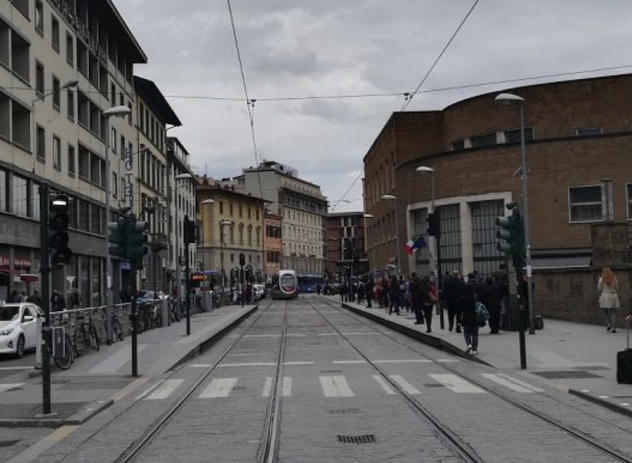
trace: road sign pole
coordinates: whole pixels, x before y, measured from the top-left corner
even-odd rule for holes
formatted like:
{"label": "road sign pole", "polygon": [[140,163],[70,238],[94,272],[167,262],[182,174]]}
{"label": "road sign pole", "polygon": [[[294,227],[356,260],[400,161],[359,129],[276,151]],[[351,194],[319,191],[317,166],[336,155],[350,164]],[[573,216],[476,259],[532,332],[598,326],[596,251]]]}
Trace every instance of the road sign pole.
{"label": "road sign pole", "polygon": [[185,297],[186,305],[186,336],[190,335],[191,331],[190,310],[191,312],[190,287],[190,273],[189,250],[189,245],[188,240],[185,240],[185,260],[186,264],[185,275],[186,280],[185,283],[185,289],[186,293]]}
{"label": "road sign pole", "polygon": [[41,307],[44,313],[44,318],[42,328],[42,348],[41,352],[42,358],[42,384],[43,406],[43,414],[47,415],[51,414],[51,390],[50,349],[51,344],[50,329],[50,274],[48,246],[48,222],[49,188],[46,183],[41,183],[39,187],[40,205],[40,251],[41,297],[42,295]]}
{"label": "road sign pole", "polygon": [[131,348],[132,350],[131,354],[132,358],[132,376],[138,376],[138,343],[137,339],[138,333],[138,306],[137,302],[138,296],[137,273],[136,263],[132,261],[131,282],[131,313],[132,333]]}

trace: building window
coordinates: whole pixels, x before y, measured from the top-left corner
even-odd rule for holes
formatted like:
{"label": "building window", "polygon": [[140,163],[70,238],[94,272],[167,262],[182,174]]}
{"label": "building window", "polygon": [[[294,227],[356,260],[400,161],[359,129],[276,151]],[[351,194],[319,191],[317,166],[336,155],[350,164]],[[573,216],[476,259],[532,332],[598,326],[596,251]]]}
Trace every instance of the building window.
{"label": "building window", "polygon": [[232,264],[234,261],[234,255],[232,252],[230,255],[230,260]]}
{"label": "building window", "polygon": [[219,201],[219,213],[222,214],[223,214],[223,201]]}
{"label": "building window", "polygon": [[114,84],[112,82],[111,87],[111,94],[110,99],[112,103],[112,107],[116,105],[116,88]]}
{"label": "building window", "polygon": [[17,215],[27,216],[28,204],[28,183],[26,179],[13,174],[12,179],[12,189],[11,193],[12,201],[12,212]]}
{"label": "building window", "polygon": [[112,174],[112,184],[111,188],[112,194],[114,198],[117,198],[118,194],[118,177],[116,173],[114,171]]}
{"label": "building window", "polygon": [[628,184],[626,187],[627,191],[628,211],[628,220],[632,220],[632,184]]}
{"label": "building window", "polygon": [[55,169],[60,170],[61,170],[61,141],[59,137],[55,136],[53,136],[53,165]]}
{"label": "building window", "polygon": [[53,83],[53,108],[59,112],[60,112],[61,99],[60,82],[58,78],[54,76],[53,77],[52,79]]}
{"label": "building window", "polygon": [[471,144],[472,148],[478,148],[496,145],[497,141],[497,135],[494,131],[494,133],[487,134],[474,137],[471,137]]}
{"label": "building window", "polygon": [[46,162],[46,147],[45,130],[42,126],[37,126],[36,133],[36,158],[42,162]]}
{"label": "building window", "polygon": [[[514,129],[504,131],[505,137],[505,142],[508,144],[521,143],[521,129]],[[529,142],[533,140],[533,129],[530,127],[525,127],[525,142]]]}
{"label": "building window", "polygon": [[44,98],[45,92],[45,79],[44,66],[40,62],[36,62],[36,93],[40,98]]}
{"label": "building window", "polygon": [[239,218],[243,218],[243,208],[241,204],[239,206]]}
{"label": "building window", "polygon": [[8,183],[7,182],[7,172],[3,170],[0,170],[0,211],[7,212]]}
{"label": "building window", "polygon": [[74,93],[71,89],[67,89],[67,109],[68,119],[73,122],[74,122],[75,118],[75,104]]}
{"label": "building window", "polygon": [[52,47],[58,54],[60,51],[60,32],[59,21],[53,14],[51,24],[52,43]]}
{"label": "building window", "polygon": [[43,36],[44,25],[43,16],[43,3],[39,0],[37,0],[35,4],[35,27],[38,32]]}
{"label": "building window", "polygon": [[604,132],[602,128],[592,127],[587,127],[585,128],[578,128],[576,131],[576,135],[579,136],[591,136],[600,135]]}
{"label": "building window", "polygon": [[601,186],[587,186],[583,187],[570,187],[569,189],[570,222],[579,222],[598,221],[603,220],[602,203],[602,193]]}
{"label": "building window", "polygon": [[74,177],[75,175],[76,169],[75,171],[76,159],[75,149],[72,145],[68,145],[68,172],[69,176]]}
{"label": "building window", "polygon": [[111,128],[111,148],[113,153],[116,153],[117,151],[117,132],[115,128]]}
{"label": "building window", "polygon": [[234,214],[233,204],[231,202],[229,205],[229,213],[232,218]]}
{"label": "building window", "polygon": [[66,59],[68,64],[72,67],[74,67],[74,42],[73,38],[71,34],[67,33],[66,36]]}

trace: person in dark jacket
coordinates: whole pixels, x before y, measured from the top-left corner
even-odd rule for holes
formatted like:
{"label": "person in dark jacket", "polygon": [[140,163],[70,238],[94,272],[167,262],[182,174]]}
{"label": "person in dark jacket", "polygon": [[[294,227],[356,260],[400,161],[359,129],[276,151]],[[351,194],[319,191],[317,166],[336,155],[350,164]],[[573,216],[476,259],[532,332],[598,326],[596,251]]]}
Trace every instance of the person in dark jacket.
{"label": "person in dark jacket", "polygon": [[464,285],[460,300],[460,305],[463,309],[461,321],[462,323],[465,341],[467,346],[466,353],[470,353],[473,355],[478,355],[478,337],[479,327],[476,314],[476,299],[471,286]]}
{"label": "person in dark jacket", "polygon": [[367,303],[367,308],[372,308],[372,303],[374,288],[374,282],[372,278],[369,278],[369,279],[365,287],[365,291]]}
{"label": "person in dark jacket", "polygon": [[491,330],[490,334],[499,334],[501,305],[503,296],[501,288],[497,285],[492,277],[488,276],[485,280],[485,284],[482,288],[479,298],[479,301],[485,305],[489,313],[489,325]]}
{"label": "person in dark jacket", "polygon": [[416,317],[415,324],[423,324],[423,295],[421,285],[421,279],[417,275],[415,271],[411,275],[411,280],[409,284],[410,301],[411,307]]}
{"label": "person in dark jacket", "polygon": [[400,302],[399,304],[400,289],[399,282],[395,276],[392,275],[389,288],[389,303],[390,301],[389,310],[389,315],[391,315],[394,310],[398,316],[400,314],[399,309]]}
{"label": "person in dark jacket", "polygon": [[29,302],[33,302],[32,303],[37,305],[40,306],[42,305],[42,300],[38,290],[36,288],[33,293],[29,298]]}
{"label": "person in dark jacket", "polygon": [[51,307],[52,311],[61,311],[66,309],[66,303],[63,296],[62,296],[60,291],[58,290],[54,290],[50,300],[51,304]]}
{"label": "person in dark jacket", "polygon": [[460,298],[464,287],[464,283],[458,272],[454,270],[452,275],[444,281],[443,285],[445,301],[448,313],[449,331],[452,331],[456,326],[456,332],[461,333],[461,317],[462,309],[460,303]]}

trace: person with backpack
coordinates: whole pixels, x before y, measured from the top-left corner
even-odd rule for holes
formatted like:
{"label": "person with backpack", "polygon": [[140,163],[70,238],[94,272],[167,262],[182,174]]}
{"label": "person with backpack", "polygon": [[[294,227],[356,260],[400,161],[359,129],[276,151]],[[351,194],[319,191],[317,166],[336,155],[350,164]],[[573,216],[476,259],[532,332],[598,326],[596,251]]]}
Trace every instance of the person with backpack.
{"label": "person with backpack", "polygon": [[478,355],[479,321],[477,315],[477,302],[472,287],[468,285],[464,285],[462,289],[460,300],[460,305],[463,311],[461,320],[462,324],[465,341],[467,346],[466,353],[474,355]]}

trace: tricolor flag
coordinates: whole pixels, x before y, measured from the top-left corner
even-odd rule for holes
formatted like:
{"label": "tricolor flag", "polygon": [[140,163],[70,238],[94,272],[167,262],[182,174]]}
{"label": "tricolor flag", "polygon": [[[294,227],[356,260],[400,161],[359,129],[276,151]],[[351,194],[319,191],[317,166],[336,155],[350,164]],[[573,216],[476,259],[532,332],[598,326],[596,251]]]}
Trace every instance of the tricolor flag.
{"label": "tricolor flag", "polygon": [[427,245],[423,235],[419,235],[411,239],[405,244],[404,248],[407,254],[410,255]]}

